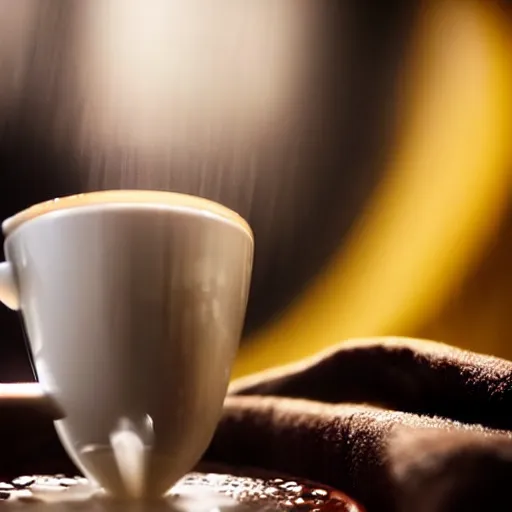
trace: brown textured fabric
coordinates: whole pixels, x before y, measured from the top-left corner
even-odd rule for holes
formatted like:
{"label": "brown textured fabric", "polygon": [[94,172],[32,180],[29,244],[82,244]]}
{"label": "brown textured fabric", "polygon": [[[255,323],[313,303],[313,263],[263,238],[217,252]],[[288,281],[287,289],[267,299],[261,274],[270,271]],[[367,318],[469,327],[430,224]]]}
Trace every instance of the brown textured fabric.
{"label": "brown textured fabric", "polygon": [[[426,512],[507,510],[512,500],[510,493],[512,478],[512,362],[464,351],[441,344],[403,339],[376,339],[343,344],[335,349],[295,365],[276,369],[235,382],[226,401],[224,415],[205,460],[223,465],[253,467],[309,479],[334,486],[366,505],[368,512]],[[37,411],[3,410],[0,433],[1,442],[0,477],[7,478],[21,474],[73,472],[74,468],[59,444],[50,421]]]}
{"label": "brown textured fabric", "polygon": [[209,459],[236,465],[250,465],[302,476],[340,488],[367,506],[369,511],[429,512],[499,510],[512,500],[509,490],[512,479],[512,437],[508,430],[512,428],[512,363],[501,359],[471,353],[441,344],[404,339],[380,339],[343,344],[334,350],[298,364],[252,376],[234,383],[226,405],[224,417],[207,455]]}

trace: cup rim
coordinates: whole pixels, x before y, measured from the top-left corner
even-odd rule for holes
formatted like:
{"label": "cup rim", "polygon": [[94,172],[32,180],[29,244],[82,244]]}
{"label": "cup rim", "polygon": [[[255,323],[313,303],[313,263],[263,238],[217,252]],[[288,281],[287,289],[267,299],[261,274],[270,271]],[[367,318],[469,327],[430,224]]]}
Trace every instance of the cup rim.
{"label": "cup rim", "polygon": [[242,228],[253,240],[253,232],[246,220],[233,210],[217,202],[197,196],[186,194],[166,191],[152,190],[130,190],[108,190],[83,193],[60,197],[32,205],[8,218],[2,222],[2,231],[6,237],[25,223],[50,213],[89,206],[96,206],[116,204],[131,205],[152,205],[175,206],[176,208],[202,211],[220,217]]}

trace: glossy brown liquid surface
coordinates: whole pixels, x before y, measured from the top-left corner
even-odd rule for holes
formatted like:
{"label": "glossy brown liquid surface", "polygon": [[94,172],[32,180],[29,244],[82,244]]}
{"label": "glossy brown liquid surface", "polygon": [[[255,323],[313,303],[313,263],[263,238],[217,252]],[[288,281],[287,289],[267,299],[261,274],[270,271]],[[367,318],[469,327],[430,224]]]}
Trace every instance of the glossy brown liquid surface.
{"label": "glossy brown liquid surface", "polygon": [[[156,504],[148,504],[148,510],[171,510],[192,511],[203,510],[202,504],[208,505],[204,509],[262,511],[280,511],[291,510],[303,512],[365,512],[362,508],[344,494],[327,486],[316,484],[299,479],[279,478],[257,478],[224,474],[195,472],[186,476],[173,488],[165,502],[160,503],[155,509]],[[91,488],[85,478],[60,475],[37,476],[21,476],[9,482],[0,482],[0,501],[7,511],[7,505],[12,504],[14,510],[25,504],[28,510],[38,510],[43,508],[43,504],[51,504],[50,510],[75,510],[78,501],[82,509],[89,499],[91,504],[90,510],[108,510],[110,503],[104,502],[100,503],[92,497]],[[187,501],[182,501],[186,496],[194,498]],[[117,509],[116,503],[112,502],[113,509]]]}

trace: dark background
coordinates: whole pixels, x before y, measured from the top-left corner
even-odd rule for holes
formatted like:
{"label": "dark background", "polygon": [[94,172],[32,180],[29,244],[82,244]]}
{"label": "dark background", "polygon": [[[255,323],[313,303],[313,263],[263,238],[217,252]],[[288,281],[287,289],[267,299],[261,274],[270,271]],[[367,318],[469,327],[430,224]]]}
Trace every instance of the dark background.
{"label": "dark background", "polygon": [[[183,136],[183,124],[144,150],[119,128],[124,120],[110,122],[113,137],[91,143],[90,103],[96,100],[98,85],[83,59],[94,39],[94,24],[101,24],[101,13],[88,18],[87,2],[39,0],[33,2],[1,0],[0,5],[0,218],[4,218],[35,202],[69,194],[104,188],[157,188],[200,195],[221,202],[242,214],[252,224],[257,242],[253,283],[245,333],[257,330],[285,307],[327,260],[364,208],[366,200],[382,177],[382,162],[387,155],[395,124],[395,98],[399,92],[404,55],[421,4],[405,0],[390,2],[320,0],[314,3],[286,0],[296,10],[306,10],[301,25],[304,42],[300,50],[301,77],[293,96],[293,119],[281,127],[272,114],[273,104],[262,102],[259,108],[267,117],[269,138],[246,137],[243,152],[236,137],[245,118],[241,107],[235,122],[230,116],[210,122],[211,137],[222,131],[223,154],[207,148],[174,154],[170,149],[162,158],[162,148]],[[2,346],[0,377],[3,381],[31,378],[31,371],[25,354],[19,318],[3,307],[0,311]],[[269,28],[251,42],[257,46],[280,33],[279,22],[272,23],[274,13],[268,1],[251,0],[252,8]],[[159,89],[163,117],[175,115],[173,92]],[[268,55],[253,63],[263,75],[273,50],[269,45]],[[223,66],[224,80],[236,83],[238,70]],[[114,21],[123,8],[122,2],[112,2],[110,13]],[[116,67],[116,56],[105,53],[106,66]],[[134,81],[144,73],[135,63],[132,70]],[[189,112],[194,113],[193,96],[187,97]],[[229,1],[218,3],[218,9],[231,9]],[[217,61],[209,54],[213,73]],[[128,133],[137,135],[136,123]],[[227,23],[218,30],[229,30]]]}

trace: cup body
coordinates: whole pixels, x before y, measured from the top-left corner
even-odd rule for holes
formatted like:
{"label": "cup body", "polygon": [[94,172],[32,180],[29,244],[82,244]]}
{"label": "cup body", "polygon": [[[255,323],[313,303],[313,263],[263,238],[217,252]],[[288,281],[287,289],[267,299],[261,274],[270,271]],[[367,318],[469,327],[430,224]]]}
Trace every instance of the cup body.
{"label": "cup body", "polygon": [[200,208],[184,206],[173,200],[167,202],[85,204],[44,213],[21,224],[8,235],[5,245],[6,258],[13,266],[19,292],[20,304],[39,382],[63,410],[65,416],[54,424],[68,453],[86,476],[114,494],[126,494],[128,477],[123,473],[131,460],[120,461],[113,445],[125,442],[127,456],[141,455],[126,471],[139,472],[139,483],[146,495],[160,495],[196,463],[208,445],[219,419],[243,325],[252,268],[253,242],[250,232],[241,224]]}

